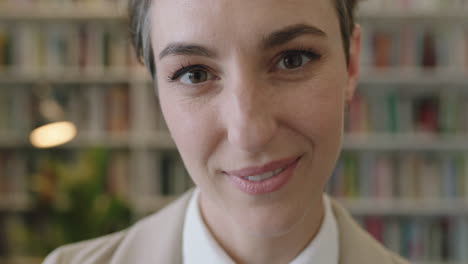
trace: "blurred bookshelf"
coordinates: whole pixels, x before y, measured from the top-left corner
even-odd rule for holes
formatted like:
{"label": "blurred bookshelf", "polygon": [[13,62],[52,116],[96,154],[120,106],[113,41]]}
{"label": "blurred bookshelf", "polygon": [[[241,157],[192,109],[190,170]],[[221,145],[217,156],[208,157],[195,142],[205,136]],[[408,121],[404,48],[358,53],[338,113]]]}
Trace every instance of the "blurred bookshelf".
{"label": "blurred bookshelf", "polygon": [[349,109],[345,126],[344,150],[326,190],[340,201],[376,239],[415,263],[468,263],[468,225],[468,121],[468,1],[420,1],[416,0],[374,1],[361,1],[358,19],[363,31],[361,64],[362,76],[357,93]]}
{"label": "blurred bookshelf", "polygon": [[[0,263],[39,263],[41,258],[56,246],[121,229],[143,216],[156,211],[193,186],[164,123],[150,78],[133,56],[126,33],[125,1],[103,0],[0,0]],[[358,91],[347,115],[343,152],[326,190],[342,203],[371,234],[387,246],[416,263],[459,264],[468,262],[468,207],[468,64],[468,0],[368,0],[361,3],[357,18],[363,29],[362,75]],[[53,149],[41,150],[33,148],[28,141],[28,134],[35,125],[39,103],[33,92],[45,86],[65,110],[66,115],[78,128],[78,138],[67,144]],[[86,222],[85,213],[102,220],[94,230],[87,230],[78,235],[72,230],[76,225],[75,218]],[[123,219],[115,224],[108,219]]]}

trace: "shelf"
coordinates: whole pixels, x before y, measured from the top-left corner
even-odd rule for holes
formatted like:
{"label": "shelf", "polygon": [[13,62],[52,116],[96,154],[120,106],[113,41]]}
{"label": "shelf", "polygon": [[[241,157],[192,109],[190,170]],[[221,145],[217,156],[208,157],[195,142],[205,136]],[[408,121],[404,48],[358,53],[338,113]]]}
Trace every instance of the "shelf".
{"label": "shelf", "polygon": [[[74,71],[65,71],[57,73],[49,73],[11,74],[4,72],[0,73],[0,84],[6,84],[10,85],[23,84],[46,83],[61,84],[104,84],[127,83],[150,83],[151,80],[146,72],[142,72],[142,70],[133,72],[121,70],[111,70],[107,71],[100,71],[103,73],[98,73],[99,71],[93,74]],[[14,72],[13,70],[8,72]]]}
{"label": "shelf", "polygon": [[[437,152],[448,151],[468,151],[468,142],[463,135],[444,138],[436,135],[396,135],[384,134],[376,135],[375,134],[344,135],[343,150],[370,151],[433,151]],[[62,149],[73,149],[99,146],[109,148],[157,149],[168,149],[175,150],[176,146],[170,135],[166,132],[135,132],[135,135],[122,135],[82,136],[64,145],[56,147]],[[3,137],[0,141],[0,148],[17,148],[19,147],[28,148],[32,147],[26,138],[8,137]]]}
{"label": "shelf", "polygon": [[373,199],[369,200],[357,199],[358,200],[342,199],[337,200],[354,215],[371,215],[394,216],[468,216],[468,199],[444,199],[446,200],[436,199],[410,200],[383,200]]}
{"label": "shelf", "polygon": [[74,4],[70,5],[62,4],[52,5],[54,4],[45,5],[41,4],[36,6],[32,5],[29,6],[11,5],[4,4],[6,5],[0,5],[0,21],[37,21],[60,20],[65,20],[69,21],[72,20],[84,21],[109,20],[125,22],[126,16],[125,12],[118,5],[102,4],[94,4],[96,5],[88,4]]}
{"label": "shelf", "polygon": [[362,85],[368,85],[378,89],[384,89],[389,85],[405,85],[405,88],[415,88],[426,89],[429,87],[433,87],[440,88],[442,85],[444,89],[450,89],[454,86],[463,86],[463,89],[467,89],[468,85],[468,68],[465,73],[447,69],[435,70],[431,71],[429,70],[407,69],[409,70],[401,69],[383,69],[379,71],[377,70],[367,70],[363,69],[359,83]]}
{"label": "shelf", "polygon": [[379,135],[371,134],[368,135],[365,134],[361,135],[345,135],[343,146],[343,149],[348,150],[391,151],[468,151],[468,141],[466,140],[466,136],[461,135],[459,136],[447,136],[447,138],[443,138],[439,135],[420,135],[416,134],[410,135],[395,135],[383,134]]}
{"label": "shelf", "polygon": [[[56,147],[59,149],[75,149],[91,147],[102,147],[114,149],[124,148],[133,149],[175,149],[175,144],[171,137],[168,133],[160,132],[147,133],[148,137],[139,132],[138,135],[113,135],[91,136],[87,136],[79,137],[66,144]],[[14,137],[3,137],[0,141],[0,148],[8,149],[11,148],[33,148],[26,137],[22,138]]]}
{"label": "shelf", "polygon": [[[136,132],[135,135],[129,134],[109,134],[103,133],[99,136],[92,136],[84,132],[80,132],[81,136],[80,136],[68,143],[55,148],[64,149],[74,149],[92,147],[96,147],[96,146],[115,149],[122,148],[149,149],[175,149],[175,144],[170,135],[166,132],[158,132]],[[0,140],[0,148],[33,148],[26,137],[21,137],[3,136]]]}
{"label": "shelf", "polygon": [[436,23],[444,23],[451,22],[468,23],[467,19],[468,15],[468,10],[449,10],[451,9],[443,10],[426,10],[408,10],[388,9],[384,11],[380,10],[359,10],[356,15],[357,20],[358,22],[373,23],[386,23],[391,22],[395,24],[414,23],[429,22],[433,24]]}
{"label": "shelf", "polygon": [[94,146],[101,146],[111,148],[132,148],[143,149],[147,148],[156,149],[175,149],[175,145],[171,137],[168,133],[164,132],[158,132],[135,132],[135,135],[130,134],[126,136],[124,135],[119,136],[117,135],[113,136],[105,135],[96,137],[86,136],[81,137],[76,139],[71,142],[59,147],[62,148],[80,148]]}

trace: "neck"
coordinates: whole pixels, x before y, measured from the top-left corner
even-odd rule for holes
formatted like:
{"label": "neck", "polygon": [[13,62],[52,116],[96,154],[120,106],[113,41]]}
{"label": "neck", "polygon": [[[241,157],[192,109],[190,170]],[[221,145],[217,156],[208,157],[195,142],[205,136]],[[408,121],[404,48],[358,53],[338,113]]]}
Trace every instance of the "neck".
{"label": "neck", "polygon": [[304,214],[304,217],[288,231],[280,235],[268,236],[260,236],[249,231],[243,226],[231,220],[228,214],[214,204],[200,197],[200,202],[201,214],[205,223],[212,235],[218,243],[231,258],[237,263],[289,263],[303,251],[315,237],[319,230],[323,221],[325,211],[321,194],[309,208],[319,208],[319,210],[310,210]]}

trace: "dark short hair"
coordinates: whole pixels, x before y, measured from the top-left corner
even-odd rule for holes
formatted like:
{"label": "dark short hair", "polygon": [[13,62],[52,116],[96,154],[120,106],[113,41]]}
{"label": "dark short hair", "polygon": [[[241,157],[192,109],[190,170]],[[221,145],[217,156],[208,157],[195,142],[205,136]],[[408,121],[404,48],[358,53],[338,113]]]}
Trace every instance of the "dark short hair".
{"label": "dark short hair", "polygon": [[[129,18],[130,34],[132,45],[134,46],[136,54],[140,62],[144,64],[150,72],[154,80],[156,75],[154,55],[151,45],[151,39],[150,35],[151,31],[150,10],[152,0],[129,0],[128,6]],[[350,40],[354,27],[354,11],[358,0],[333,0],[335,5],[339,21],[343,45],[347,64],[349,61],[349,52]]]}

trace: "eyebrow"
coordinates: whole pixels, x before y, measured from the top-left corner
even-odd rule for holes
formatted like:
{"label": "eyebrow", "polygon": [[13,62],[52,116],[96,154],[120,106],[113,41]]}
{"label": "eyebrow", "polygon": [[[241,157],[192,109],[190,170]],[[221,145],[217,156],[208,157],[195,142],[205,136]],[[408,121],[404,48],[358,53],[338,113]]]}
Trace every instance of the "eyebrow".
{"label": "eyebrow", "polygon": [[160,60],[165,57],[171,55],[179,55],[198,56],[202,56],[206,57],[213,58],[217,57],[217,53],[211,50],[206,47],[196,44],[193,44],[181,42],[173,42],[169,44],[160,52],[159,57]]}
{"label": "eyebrow", "polygon": [[284,44],[290,41],[303,35],[311,35],[316,36],[322,38],[327,38],[327,34],[325,32],[314,26],[309,25],[305,24],[295,24],[273,32],[264,38],[261,45],[265,49],[270,49]]}
{"label": "eyebrow", "polygon": [[[318,28],[310,25],[304,24],[294,24],[273,32],[267,36],[262,39],[261,44],[262,49],[270,49],[274,47],[282,45],[300,36],[307,34],[317,36],[323,38],[327,37],[326,33]],[[204,46],[196,44],[191,43],[179,42],[172,42],[167,45],[159,54],[159,60],[167,56],[172,55],[201,56],[211,58],[215,58],[218,56],[217,52],[210,49]]]}

